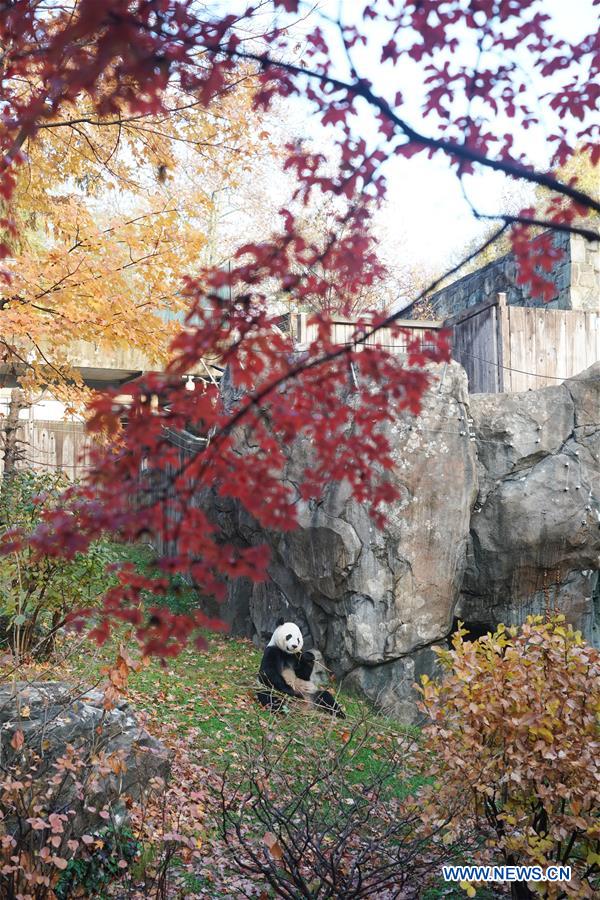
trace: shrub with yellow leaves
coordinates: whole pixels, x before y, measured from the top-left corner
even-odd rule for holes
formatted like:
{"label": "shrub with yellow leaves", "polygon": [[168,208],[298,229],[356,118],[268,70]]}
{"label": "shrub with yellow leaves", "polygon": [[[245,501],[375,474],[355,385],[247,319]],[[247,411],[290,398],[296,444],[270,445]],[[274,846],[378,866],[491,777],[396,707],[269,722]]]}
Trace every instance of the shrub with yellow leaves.
{"label": "shrub with yellow leaves", "polygon": [[[513,883],[512,897],[583,898],[600,897],[600,654],[566,623],[563,615],[546,621],[541,617],[531,617],[519,629],[500,626],[496,632],[469,643],[462,625],[453,637],[453,648],[438,652],[446,676],[439,684],[422,677],[422,704],[432,723],[425,729],[426,755],[433,784],[425,789],[423,817],[434,824],[460,795],[466,802],[463,821],[451,824],[448,837],[454,839],[456,831],[467,829],[482,834],[481,850],[474,862],[514,865],[568,865],[573,869],[570,883]],[[463,885],[469,895],[475,896],[473,885]]]}

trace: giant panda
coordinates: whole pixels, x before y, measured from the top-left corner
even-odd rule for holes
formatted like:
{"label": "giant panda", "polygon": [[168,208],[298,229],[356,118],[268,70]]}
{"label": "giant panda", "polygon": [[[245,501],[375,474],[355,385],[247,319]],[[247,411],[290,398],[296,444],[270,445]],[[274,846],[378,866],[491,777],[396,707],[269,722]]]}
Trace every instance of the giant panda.
{"label": "giant panda", "polygon": [[290,622],[278,625],[265,649],[258,674],[261,684],[269,690],[257,692],[257,699],[262,706],[273,711],[280,711],[284,705],[286,696],[304,700],[321,709],[341,718],[345,718],[343,711],[330,692],[318,688],[311,679],[315,662],[315,654],[310,651],[303,651],[303,636],[298,626]]}

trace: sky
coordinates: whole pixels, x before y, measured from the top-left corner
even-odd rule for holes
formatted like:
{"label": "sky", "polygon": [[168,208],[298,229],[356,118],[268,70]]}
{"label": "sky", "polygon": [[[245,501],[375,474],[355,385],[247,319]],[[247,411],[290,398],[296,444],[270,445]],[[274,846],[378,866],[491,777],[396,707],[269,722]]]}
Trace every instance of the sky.
{"label": "sky", "polygon": [[[379,220],[381,237],[386,246],[386,255],[399,253],[416,267],[431,271],[441,271],[446,263],[457,255],[465,245],[482,233],[485,225],[475,220],[461,190],[460,184],[445,158],[440,155],[429,161],[424,155],[408,160],[396,158],[387,164],[388,200]],[[420,114],[418,73],[412,63],[403,68],[402,62],[395,68],[380,66],[377,58],[382,35],[375,33],[376,54],[370,45],[357,57],[360,71],[374,82],[376,90],[385,91],[391,98],[400,86],[405,97],[404,118],[431,134],[430,122],[425,127]],[[592,0],[540,0],[539,7],[553,18],[557,33],[573,42],[598,27],[598,16]],[[488,171],[465,180],[469,195],[482,212],[492,213],[503,210],[506,192],[515,184],[496,173]],[[548,166],[548,150],[544,140],[545,129],[551,128],[551,110],[541,108],[544,127],[515,133],[516,142],[534,164],[543,169]],[[317,145],[327,147],[328,135],[314,119],[305,103],[300,100],[290,112],[286,128],[311,137]],[[318,7],[325,14],[335,14],[340,7],[345,20],[350,21],[354,13],[363,7],[363,0],[321,0]],[[367,139],[376,136],[369,110],[357,116],[356,129]],[[298,28],[301,39],[302,31],[314,28],[316,14],[308,16]],[[532,195],[527,186],[512,188],[526,203]],[[341,55],[333,61],[343,73],[346,61]],[[521,62],[526,69],[529,61],[524,52]],[[514,130],[514,123],[506,121],[506,130]],[[534,80],[536,73],[530,70],[526,75]],[[541,93],[547,86],[538,84],[537,92]],[[468,46],[460,52],[470,52]]]}
{"label": "sky", "polygon": [[[409,253],[419,263],[424,265],[437,259],[442,265],[471,240],[480,235],[485,226],[474,218],[462,194],[458,180],[444,157],[439,156],[430,161],[418,158],[411,160],[396,160],[388,173],[390,202],[383,221],[393,230],[395,221],[402,220],[402,208],[411,209],[408,239]],[[552,15],[561,34],[567,40],[576,41],[597,24],[597,15],[590,0],[544,0],[545,11]],[[508,190],[515,190],[514,183],[499,174],[488,171],[469,179],[469,193],[483,212],[496,212],[503,207],[503,194]],[[546,147],[537,140],[535,135],[522,133],[521,138],[528,157],[543,169],[548,163]],[[522,185],[519,189],[527,200],[528,186]]]}

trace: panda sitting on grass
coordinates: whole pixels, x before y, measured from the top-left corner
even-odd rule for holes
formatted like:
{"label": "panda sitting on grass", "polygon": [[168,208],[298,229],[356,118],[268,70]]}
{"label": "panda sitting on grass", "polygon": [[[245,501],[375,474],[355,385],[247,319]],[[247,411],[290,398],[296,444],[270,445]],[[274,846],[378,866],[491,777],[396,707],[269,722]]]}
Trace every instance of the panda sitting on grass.
{"label": "panda sitting on grass", "polygon": [[315,654],[310,651],[303,651],[303,635],[296,624],[282,622],[275,630],[264,652],[258,676],[261,683],[268,690],[262,690],[257,693],[257,699],[262,706],[276,712],[281,711],[288,697],[304,700],[316,707],[341,718],[345,718],[343,711],[331,693],[325,690],[320,690],[311,680],[315,663]]}

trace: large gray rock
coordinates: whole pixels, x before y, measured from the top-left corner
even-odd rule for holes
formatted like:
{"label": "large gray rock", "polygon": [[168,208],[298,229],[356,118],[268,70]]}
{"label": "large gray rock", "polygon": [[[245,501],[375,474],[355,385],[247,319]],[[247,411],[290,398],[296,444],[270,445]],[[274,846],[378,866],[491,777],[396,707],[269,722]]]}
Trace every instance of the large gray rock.
{"label": "large gray rock", "polygon": [[[249,616],[250,631],[260,643],[268,639],[279,616],[297,621],[311,644],[321,650],[339,680],[343,678],[398,717],[411,720],[416,714],[412,684],[417,670],[431,671],[435,660],[430,648],[449,634],[465,567],[471,509],[477,493],[475,448],[467,424],[468,399],[466,376],[460,365],[433,366],[434,382],[424,399],[422,412],[418,419],[403,413],[384,431],[393,449],[395,468],[390,475],[400,488],[401,498],[387,507],[387,524],[381,532],[373,525],[366,509],[351,498],[347,484],[332,484],[319,503],[297,500],[299,527],[290,533],[264,535],[242,510],[221,506],[216,513],[225,530],[245,542],[269,540],[273,556],[268,583],[253,586],[245,582],[230,586],[230,616],[235,630],[244,632]],[[292,448],[285,476],[292,490],[310,458],[310,447],[299,439]]]}
{"label": "large gray rock", "polygon": [[[110,807],[112,820],[125,817],[125,797],[139,797],[154,777],[166,778],[169,771],[169,758],[166,749],[140,726],[126,701],[108,711],[104,709],[104,695],[98,690],[74,691],[73,685],[63,682],[19,682],[0,686],[0,765],[4,771],[7,767],[20,766],[25,773],[35,761],[35,781],[41,791],[48,813],[72,810],[78,830],[94,829],[107,825],[98,813],[106,806]],[[57,760],[67,756],[73,749],[75,764],[83,763],[76,776],[53,782]],[[77,780],[87,784],[84,803],[80,800]],[[15,738],[17,731],[23,734],[22,746]]]}
{"label": "large gray rock", "polygon": [[[269,582],[257,586],[244,581],[231,583],[228,612],[234,631],[250,635],[260,644],[267,640],[279,616],[298,622],[309,644],[323,651],[326,663],[345,684],[361,692],[388,713],[408,722],[417,720],[413,683],[422,674],[435,673],[435,647],[447,638],[457,617],[462,618],[475,636],[500,622],[519,623],[530,613],[559,610],[592,641],[597,637],[593,607],[599,603],[600,533],[600,364],[560,385],[521,394],[468,395],[464,371],[454,363],[436,370],[436,378],[417,419],[401,413],[387,431],[396,464],[391,476],[402,491],[400,500],[388,506],[388,523],[381,532],[372,525],[366,509],[351,498],[346,484],[331,485],[320,503],[306,503],[298,497],[299,529],[285,534],[263,534],[241,508],[218,500],[212,508],[228,536],[247,544],[267,540],[273,550]],[[310,449],[299,439],[291,449],[286,478],[293,490],[310,456]],[[231,406],[240,398],[228,384],[227,401]]]}
{"label": "large gray rock", "polygon": [[529,614],[559,610],[590,640],[594,639],[594,599],[597,595],[600,551],[600,363],[583,373],[557,386],[519,394],[471,395],[470,410],[477,441],[480,490],[472,516],[469,552],[458,612],[467,622],[484,624],[519,623]]}
{"label": "large gray rock", "polygon": [[375,666],[357,666],[344,678],[344,688],[356,691],[369,699],[383,714],[409,724],[417,724],[421,719],[416,704],[415,684],[420,684],[422,674],[431,678],[440,675],[437,657],[435,651],[436,647],[445,644],[434,645],[416,650],[391,661]]}

